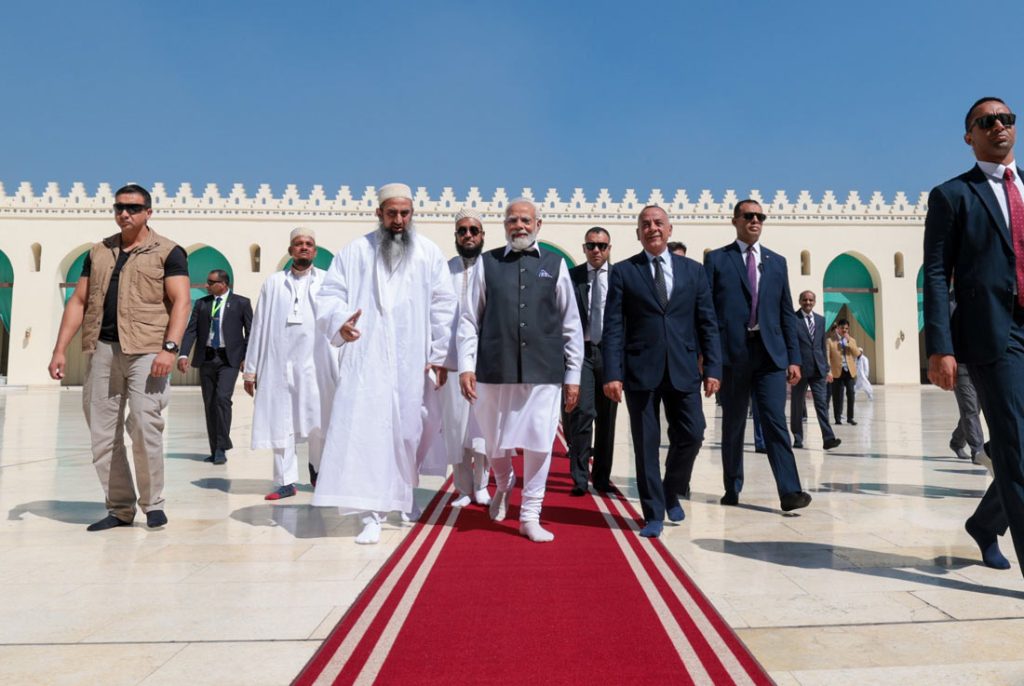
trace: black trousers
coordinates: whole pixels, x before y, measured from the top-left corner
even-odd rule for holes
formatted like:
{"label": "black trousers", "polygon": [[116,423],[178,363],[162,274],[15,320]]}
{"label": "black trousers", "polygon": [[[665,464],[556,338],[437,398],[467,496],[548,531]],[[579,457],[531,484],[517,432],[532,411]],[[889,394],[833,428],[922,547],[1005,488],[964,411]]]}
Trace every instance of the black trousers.
{"label": "black trousers", "polygon": [[211,455],[219,451],[227,451],[233,447],[230,437],[230,431],[232,415],[232,396],[240,370],[228,364],[225,351],[221,349],[217,350],[207,347],[205,353],[205,360],[200,366],[200,379],[206,419],[206,423]]}
{"label": "black trousers", "polygon": [[848,370],[842,370],[840,377],[834,377],[832,385],[832,395],[833,413],[836,424],[840,422],[843,414],[843,393],[845,392],[847,403],[847,421],[854,419],[855,381]]}
{"label": "black trousers", "polygon": [[567,416],[565,426],[569,450],[570,472],[575,487],[586,490],[588,482],[588,464],[592,455],[593,462],[589,477],[595,487],[601,490],[608,490],[612,463],[617,405],[603,394],[604,375],[600,348],[587,341],[583,360],[578,406]]}

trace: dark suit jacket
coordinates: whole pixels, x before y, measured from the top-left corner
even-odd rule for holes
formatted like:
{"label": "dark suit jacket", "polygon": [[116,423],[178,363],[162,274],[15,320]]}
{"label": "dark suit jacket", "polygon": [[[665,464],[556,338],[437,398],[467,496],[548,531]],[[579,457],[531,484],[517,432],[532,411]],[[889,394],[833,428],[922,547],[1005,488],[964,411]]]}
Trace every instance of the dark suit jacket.
{"label": "dark suit jacket", "polygon": [[[958,361],[968,364],[983,364],[993,362],[1007,350],[1015,299],[1015,260],[1010,232],[991,187],[980,168],[976,166],[969,171],[934,188],[929,196],[924,239],[924,293],[925,337],[927,354],[955,354]],[[957,304],[951,319],[949,286],[951,281]]]}
{"label": "dark suit jacket", "polygon": [[[253,314],[250,300],[231,291],[221,313],[222,327],[228,363],[233,367],[239,367],[245,358]],[[205,359],[205,350],[210,331],[214,296],[208,295],[197,300],[194,304],[180,349],[179,355],[187,356],[195,342],[196,346],[191,365],[198,368]]]}
{"label": "dark suit jacket", "polygon": [[802,310],[797,309],[795,313],[798,324],[797,328],[801,359],[801,377],[808,378],[819,376],[823,378],[827,377],[829,370],[825,332],[824,317],[813,312],[814,330],[813,342],[807,327],[806,320]]}
{"label": "dark suit jacket", "polygon": [[[748,357],[746,327],[749,317],[752,296],[746,273],[746,269],[739,246],[734,241],[725,246],[710,252],[705,256],[704,265],[709,282],[721,335],[724,364],[727,366]],[[761,245],[761,273],[759,285],[758,322],[764,347],[777,368],[784,369],[791,365],[801,365],[801,360],[797,332],[798,322],[793,312],[793,301],[790,292],[786,259]]]}
{"label": "dark suit jacket", "polygon": [[697,365],[698,350],[704,354],[704,377],[721,379],[722,368],[718,330],[707,280],[701,265],[690,259],[666,253],[672,259],[673,285],[667,308],[663,309],[657,301],[653,276],[646,254],[642,252],[625,261],[616,263],[610,272],[601,345],[606,381],[623,381],[625,390],[653,390],[661,384],[667,370],[674,388],[681,391],[694,390],[701,378]]}
{"label": "dark suit jacket", "polygon": [[[569,269],[569,273],[572,283],[577,305],[579,310],[582,328],[585,333],[589,328],[589,314],[590,288],[587,262]],[[609,270],[608,275],[610,282],[610,271],[612,264],[606,263],[605,267]]]}

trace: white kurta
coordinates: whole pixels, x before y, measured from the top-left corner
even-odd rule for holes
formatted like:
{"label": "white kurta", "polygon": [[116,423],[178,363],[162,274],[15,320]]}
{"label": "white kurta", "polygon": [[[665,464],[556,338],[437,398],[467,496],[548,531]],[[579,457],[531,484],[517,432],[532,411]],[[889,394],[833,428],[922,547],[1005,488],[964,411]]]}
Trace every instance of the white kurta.
{"label": "white kurta", "polygon": [[314,299],[324,278],[324,272],[312,267],[307,275],[297,279],[289,270],[272,274],[262,286],[254,315],[244,370],[245,374],[255,374],[257,386],[254,402],[251,448],[256,449],[285,448],[295,442],[319,437],[321,425],[320,393],[318,388],[314,360],[314,342],[317,335],[314,306]]}
{"label": "white kurta", "polygon": [[[329,420],[325,429],[325,444],[313,505],[338,507],[347,512],[411,510],[417,478],[416,459],[421,448],[427,363],[442,365],[446,355],[456,303],[442,252],[435,244],[419,234],[394,272],[390,274],[378,253],[376,231],[358,239],[337,253],[317,296],[317,327],[340,352],[336,369],[325,375],[334,386],[333,397],[324,397],[324,404],[330,406]],[[362,336],[353,342],[344,342],[339,332],[344,323],[359,309],[363,312],[356,325]]]}
{"label": "white kurta", "polygon": [[[499,451],[518,448],[546,453],[551,450],[559,423],[562,393],[559,384],[491,384],[477,383],[477,399],[472,410],[491,456],[497,455]],[[579,385],[583,356],[583,336],[580,317],[567,267],[563,261],[560,265],[556,286],[556,302],[551,304],[562,315],[562,337],[566,367],[563,383]],[[486,282],[484,274],[483,260],[478,260],[473,268],[467,294],[467,306],[461,311],[458,328],[459,373],[476,370],[479,325],[486,303]]]}
{"label": "white kurta", "polygon": [[457,255],[448,262],[448,268],[451,276],[453,289],[459,300],[445,367],[451,372],[449,382],[442,390],[442,403],[444,419],[444,435],[447,459],[450,464],[458,464],[462,462],[464,449],[469,448],[479,454],[487,454],[483,437],[471,409],[470,403],[462,396],[458,378],[458,356],[457,333],[459,318],[465,307],[472,271],[466,269],[462,257]]}

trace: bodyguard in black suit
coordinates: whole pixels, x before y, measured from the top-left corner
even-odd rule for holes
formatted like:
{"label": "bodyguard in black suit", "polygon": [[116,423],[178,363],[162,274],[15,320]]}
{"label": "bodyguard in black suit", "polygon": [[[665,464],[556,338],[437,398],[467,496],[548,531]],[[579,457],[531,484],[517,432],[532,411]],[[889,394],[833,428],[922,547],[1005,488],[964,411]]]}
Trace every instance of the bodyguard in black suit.
{"label": "bodyguard in black suit", "polygon": [[[613,456],[615,423],[617,406],[602,391],[604,383],[604,367],[599,346],[603,331],[603,317],[608,289],[609,260],[611,246],[609,233],[601,227],[594,227],[586,232],[583,247],[587,262],[569,270],[584,333],[584,353],[578,406],[567,416],[566,429],[569,450],[570,468],[573,485],[571,496],[581,496],[587,493],[588,475],[596,490],[603,492],[610,490],[610,475]],[[593,458],[592,467],[588,470],[591,454]]]}
{"label": "bodyguard in black suit", "polygon": [[751,392],[756,394],[769,461],[776,481],[781,507],[785,511],[806,507],[811,502],[811,496],[802,490],[785,420],[786,383],[795,384],[800,380],[800,351],[785,258],[758,244],[766,217],[759,203],[753,200],[743,200],[736,204],[732,221],[737,233],[737,240],[706,255],[704,264],[721,333],[724,365],[721,399],[723,408],[722,458],[725,493],[720,502],[724,505],[736,505],[743,485],[743,442]]}
{"label": "bodyguard in black suit", "polygon": [[[929,195],[924,241],[924,305],[926,350],[929,357],[928,378],[947,391],[955,386],[958,363],[967,364],[990,430],[990,449],[994,478],[973,515],[966,521],[966,528],[980,549],[986,566],[1005,570],[1011,565],[999,549],[997,537],[1010,530],[1019,564],[1024,571],[1024,186],[1021,182],[1022,169],[1014,163],[1015,116],[1002,100],[984,97],[972,106],[965,119],[965,142],[972,147],[977,164],[969,171],[934,188]],[[952,284],[957,306],[950,318],[950,288]]]}
{"label": "bodyguard in black suit", "polygon": [[230,277],[224,270],[212,270],[208,276],[207,289],[211,294],[196,301],[181,345],[178,369],[185,372],[187,357],[192,347],[196,343],[191,366],[199,368],[201,385],[211,454],[206,460],[215,464],[224,464],[227,460],[225,452],[233,447],[229,434],[232,414],[232,397],[239,372],[244,362],[253,314],[250,299],[230,292]]}
{"label": "bodyguard in black suit", "polygon": [[801,293],[799,298],[800,309],[795,312],[799,323],[797,330],[801,361],[801,379],[792,387],[791,398],[790,426],[793,436],[792,448],[803,448],[803,421],[806,411],[806,389],[810,387],[825,451],[841,445],[841,439],[836,438],[828,419],[827,396],[826,384],[832,381],[827,356],[827,346],[824,317],[812,311],[816,303],[816,295],[810,290]]}
{"label": "bodyguard in black suit", "polygon": [[[640,535],[655,538],[662,532],[664,515],[677,522],[685,517],[678,498],[688,484],[694,461],[703,441],[705,424],[700,393],[701,373],[698,369],[697,351],[704,353],[703,373],[705,394],[710,397],[720,387],[721,359],[718,331],[707,281],[700,263],[672,254],[666,249],[673,228],[665,211],[658,206],[647,206],[639,214],[637,235],[645,250],[624,262],[615,263],[611,273],[601,346],[605,365],[605,395],[619,403],[625,390],[636,463],[637,483],[645,524]],[[673,444],[670,448],[662,480],[659,455],[661,438],[659,406],[663,404]]]}

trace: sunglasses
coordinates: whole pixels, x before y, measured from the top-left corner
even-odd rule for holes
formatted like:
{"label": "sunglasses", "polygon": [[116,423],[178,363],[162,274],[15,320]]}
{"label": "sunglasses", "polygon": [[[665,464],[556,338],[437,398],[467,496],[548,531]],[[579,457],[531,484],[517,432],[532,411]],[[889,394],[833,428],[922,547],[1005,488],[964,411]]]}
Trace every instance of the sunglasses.
{"label": "sunglasses", "polygon": [[747,221],[752,221],[756,217],[759,222],[763,223],[767,220],[767,215],[763,213],[755,212],[745,212],[740,215]]}
{"label": "sunglasses", "polygon": [[1004,127],[1010,127],[1015,125],[1016,115],[1012,113],[999,113],[994,114],[984,115],[977,118],[972,122],[972,127],[977,126],[982,129],[987,130],[992,128],[998,120]]}
{"label": "sunglasses", "polygon": [[135,215],[144,212],[148,207],[143,204],[115,203],[114,202],[113,209],[117,216],[126,210],[130,215]]}
{"label": "sunglasses", "polygon": [[469,227],[460,227],[456,229],[456,234],[462,238],[468,234],[475,237],[479,235],[483,231],[475,226],[471,226]]}
{"label": "sunglasses", "polygon": [[586,251],[590,251],[596,249],[603,251],[609,248],[609,243],[605,242],[586,242],[582,245]]}

